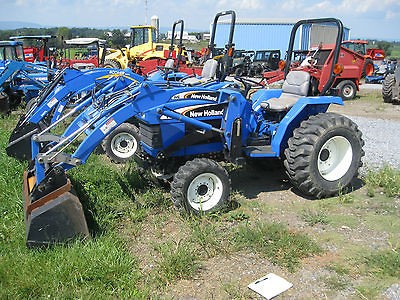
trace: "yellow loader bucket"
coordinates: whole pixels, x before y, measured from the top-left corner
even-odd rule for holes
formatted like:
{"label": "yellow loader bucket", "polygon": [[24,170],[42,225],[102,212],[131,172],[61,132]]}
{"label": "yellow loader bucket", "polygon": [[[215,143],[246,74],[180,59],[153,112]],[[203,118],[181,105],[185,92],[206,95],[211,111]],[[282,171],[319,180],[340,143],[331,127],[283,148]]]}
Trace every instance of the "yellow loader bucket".
{"label": "yellow loader bucket", "polygon": [[70,181],[62,169],[54,169],[48,173],[43,181],[38,185],[36,185],[36,179],[33,172],[25,171],[23,177],[23,184],[25,203],[24,207],[25,213],[26,237],[26,243],[28,247],[38,247],[67,242],[79,238],[87,238],[90,236],[82,206],[77,196],[72,193]]}

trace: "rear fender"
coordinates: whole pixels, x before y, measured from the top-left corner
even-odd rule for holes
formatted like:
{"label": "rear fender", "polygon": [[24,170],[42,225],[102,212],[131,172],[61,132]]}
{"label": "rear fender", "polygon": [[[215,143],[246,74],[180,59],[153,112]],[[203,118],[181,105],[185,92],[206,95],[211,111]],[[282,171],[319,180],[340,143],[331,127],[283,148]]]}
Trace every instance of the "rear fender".
{"label": "rear fender", "polygon": [[286,148],[288,139],[293,135],[293,130],[298,127],[302,121],[308,119],[309,116],[318,114],[319,113],[323,113],[327,111],[329,105],[333,104],[344,105],[343,101],[340,97],[334,96],[319,96],[315,97],[306,97],[300,98],[292,108],[288,112],[279,124],[276,131],[273,135],[271,143],[272,149],[275,153],[281,153]]}

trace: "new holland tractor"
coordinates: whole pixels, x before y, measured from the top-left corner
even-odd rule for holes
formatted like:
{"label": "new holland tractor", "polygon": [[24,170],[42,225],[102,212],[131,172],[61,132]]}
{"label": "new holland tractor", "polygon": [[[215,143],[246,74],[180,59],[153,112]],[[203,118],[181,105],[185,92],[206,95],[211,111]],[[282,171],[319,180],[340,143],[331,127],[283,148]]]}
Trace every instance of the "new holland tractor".
{"label": "new holland tractor", "polygon": [[[181,80],[181,84],[188,85],[200,84],[204,87],[216,89],[226,85],[232,85],[232,82],[224,82],[225,76],[221,71],[217,78],[217,61],[209,59],[202,70],[202,76],[197,76],[180,72],[179,61],[179,51],[176,63],[171,59],[171,67],[163,66],[146,78],[134,73],[129,69],[122,70],[107,68],[100,68],[83,71],[68,68],[58,72],[49,86],[42,90],[40,95],[28,103],[26,114],[21,117],[10,137],[6,151],[9,156],[22,160],[31,160],[31,136],[44,131],[49,132],[62,120],[65,124],[65,120],[85,109],[91,104],[93,95],[97,97],[103,97],[113,91],[118,91],[128,86],[137,84],[146,80],[153,81],[169,82]],[[102,143],[103,151],[116,163],[123,163],[131,159],[138,147],[139,142],[138,123],[135,119],[131,119],[130,121],[122,124],[107,136]],[[214,43],[216,32],[216,26],[219,16],[217,15],[214,21],[214,25],[208,48],[208,53],[213,53]],[[233,46],[233,35],[236,19],[232,17],[229,35],[228,48]],[[181,24],[181,38],[183,33],[183,20],[174,22],[173,29],[174,33],[176,25]],[[66,116],[64,113],[65,109],[73,107]],[[224,69],[229,69],[229,58]],[[173,48],[173,39],[170,47]]]}
{"label": "new holland tractor", "polygon": [[54,72],[42,64],[36,64],[24,61],[23,43],[19,41],[0,41],[0,112],[5,113],[9,113],[11,109],[15,108],[22,102],[27,102],[38,95],[39,91],[47,85],[51,76]]}
{"label": "new holland tractor", "polygon": [[[317,198],[333,196],[349,186],[362,164],[363,148],[362,135],[356,124],[346,117],[326,111],[330,104],[344,104],[331,88],[334,77],[339,75],[342,68],[336,64],[343,32],[343,25],[338,19],[327,18],[300,21],[294,25],[290,40],[288,54],[292,53],[296,33],[303,24],[328,23],[338,27],[337,44],[329,80],[320,96],[309,96],[310,76],[307,72],[295,71],[287,72],[282,90],[260,89],[249,98],[247,94],[253,83],[244,78],[237,78],[244,84],[245,90],[233,85],[213,89],[202,86],[190,86],[177,82],[154,82],[146,81],[131,87],[122,94],[110,94],[103,97],[93,97],[93,104],[72,122],[62,136],[46,132],[32,136],[32,155],[34,159],[24,174],[25,216],[28,246],[37,246],[63,242],[79,237],[89,237],[89,232],[80,201],[74,193],[66,172],[70,169],[85,163],[92,152],[114,129],[133,118],[139,123],[140,149],[134,156],[140,165],[169,180],[171,187],[171,199],[176,207],[194,214],[213,212],[225,206],[229,200],[230,182],[228,173],[219,162],[242,164],[249,160],[259,162],[265,160],[282,159],[288,176],[295,187],[306,195]],[[231,10],[218,15],[235,14]],[[77,148],[70,148],[78,142]],[[230,44],[227,53],[233,48]]]}

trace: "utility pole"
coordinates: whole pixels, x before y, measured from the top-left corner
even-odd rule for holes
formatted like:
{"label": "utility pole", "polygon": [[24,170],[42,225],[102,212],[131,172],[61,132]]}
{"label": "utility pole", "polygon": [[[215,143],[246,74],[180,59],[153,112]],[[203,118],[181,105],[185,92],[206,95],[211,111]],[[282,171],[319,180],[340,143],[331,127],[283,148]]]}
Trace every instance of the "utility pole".
{"label": "utility pole", "polygon": [[148,0],[145,0],[145,24],[148,24]]}

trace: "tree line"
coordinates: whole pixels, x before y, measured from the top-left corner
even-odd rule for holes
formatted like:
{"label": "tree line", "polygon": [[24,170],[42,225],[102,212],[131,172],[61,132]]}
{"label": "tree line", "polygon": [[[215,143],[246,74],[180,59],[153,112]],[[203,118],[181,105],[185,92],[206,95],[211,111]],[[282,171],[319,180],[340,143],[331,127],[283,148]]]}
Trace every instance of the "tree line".
{"label": "tree line", "polygon": [[[13,30],[0,30],[0,40],[9,40],[9,37],[14,36],[39,35],[51,35],[57,37],[48,41],[48,46],[51,47],[62,48],[63,44],[63,40],[79,37],[84,38],[98,38],[106,40],[108,46],[114,48],[123,47],[127,44],[129,44],[129,37],[125,37],[128,32],[128,29],[121,30],[119,29],[108,30],[104,29],[82,28],[54,27],[56,28],[24,28]],[[30,46],[30,43],[35,43],[35,41],[24,41],[24,44]]]}

